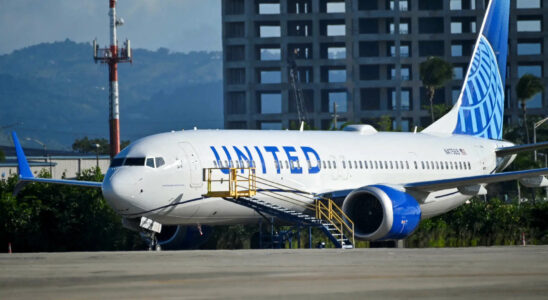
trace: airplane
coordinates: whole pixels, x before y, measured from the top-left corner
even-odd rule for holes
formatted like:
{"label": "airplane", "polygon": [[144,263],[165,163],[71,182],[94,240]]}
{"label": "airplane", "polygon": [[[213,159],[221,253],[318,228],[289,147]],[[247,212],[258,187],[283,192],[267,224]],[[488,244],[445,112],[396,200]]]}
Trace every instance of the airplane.
{"label": "airplane", "polygon": [[[207,196],[212,183],[204,180],[205,173],[211,169],[224,176],[234,172],[241,176],[253,174],[275,185],[276,189],[263,186],[250,198],[257,203],[269,203],[279,208],[301,213],[307,213],[303,205],[314,204],[314,199],[325,197],[338,198],[346,219],[352,220],[356,239],[373,241],[402,239],[414,233],[420,221],[445,213],[461,205],[472,197],[486,194],[486,184],[517,179],[527,187],[544,187],[548,185],[548,168],[508,172],[501,172],[511,164],[518,152],[548,148],[548,143],[516,145],[502,139],[503,117],[510,0],[491,0],[488,6],[458,100],[449,112],[421,132],[377,132],[371,125],[349,125],[343,131],[233,130],[205,130],[175,131],[152,135],[135,141],[113,158],[103,182],[34,178],[15,132],[13,138],[17,154],[20,176],[16,192],[26,183],[35,182],[55,183],[100,188],[107,202],[123,219],[125,225],[137,230],[145,228],[162,234],[161,227],[170,228],[163,241],[173,241],[185,226],[257,223],[265,215],[252,207],[238,204],[223,196]],[[313,195],[299,203],[283,201],[278,195],[293,196],[299,193]],[[228,183],[219,181],[212,184],[219,186]]]}

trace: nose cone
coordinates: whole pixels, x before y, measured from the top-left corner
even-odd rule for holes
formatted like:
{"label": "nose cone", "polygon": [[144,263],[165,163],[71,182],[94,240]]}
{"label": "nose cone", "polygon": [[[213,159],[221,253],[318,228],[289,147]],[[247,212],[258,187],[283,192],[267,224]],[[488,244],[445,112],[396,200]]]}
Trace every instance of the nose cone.
{"label": "nose cone", "polygon": [[110,206],[119,214],[134,214],[144,211],[137,204],[136,194],[138,193],[136,184],[138,180],[137,176],[129,170],[124,170],[122,167],[117,169],[110,169],[106,174],[102,189],[105,198]]}

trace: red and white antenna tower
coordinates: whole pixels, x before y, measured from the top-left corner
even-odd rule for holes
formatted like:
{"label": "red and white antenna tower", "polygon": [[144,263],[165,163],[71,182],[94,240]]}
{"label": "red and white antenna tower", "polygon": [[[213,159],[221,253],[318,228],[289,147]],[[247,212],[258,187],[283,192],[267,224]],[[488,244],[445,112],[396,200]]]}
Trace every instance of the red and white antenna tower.
{"label": "red and white antenna tower", "polygon": [[112,159],[120,150],[120,135],[119,112],[119,101],[118,78],[117,66],[119,62],[132,62],[132,54],[129,40],[126,40],[123,48],[118,49],[118,45],[116,28],[124,24],[124,20],[116,18],[116,4],[117,0],[109,0],[110,10],[109,9],[110,25],[110,48],[99,48],[96,40],[93,41],[94,59],[96,63],[99,62],[109,64],[109,109],[110,147],[110,155]]}

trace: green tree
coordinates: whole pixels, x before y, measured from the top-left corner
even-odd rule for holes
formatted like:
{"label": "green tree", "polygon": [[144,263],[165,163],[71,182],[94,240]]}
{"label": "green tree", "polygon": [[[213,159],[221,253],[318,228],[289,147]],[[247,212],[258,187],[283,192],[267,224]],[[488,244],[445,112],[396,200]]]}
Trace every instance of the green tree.
{"label": "green tree", "polygon": [[5,159],[5,155],[3,151],[1,149],[0,152],[0,162],[4,161]]}
{"label": "green tree", "polygon": [[420,64],[420,78],[423,84],[428,92],[430,107],[432,122],[435,121],[433,100],[435,94],[435,90],[444,86],[448,81],[452,79],[453,73],[453,66],[441,58],[437,57],[429,57],[428,59]]}
{"label": "green tree", "polygon": [[[105,154],[103,155],[109,154],[109,144],[108,140],[104,138],[100,138],[90,139],[87,136],[83,138],[75,140],[72,146],[72,149],[78,152],[83,153],[96,153],[97,150],[99,154]],[[131,141],[121,141],[121,149],[123,149],[129,145]],[[99,145],[98,149],[96,145]]]}
{"label": "green tree", "polygon": [[541,79],[531,74],[524,74],[519,80],[516,89],[518,100],[521,104],[523,116],[523,128],[526,134],[526,140],[528,144],[530,141],[527,123],[526,105],[527,101],[531,99],[537,94],[544,91],[544,87]]}

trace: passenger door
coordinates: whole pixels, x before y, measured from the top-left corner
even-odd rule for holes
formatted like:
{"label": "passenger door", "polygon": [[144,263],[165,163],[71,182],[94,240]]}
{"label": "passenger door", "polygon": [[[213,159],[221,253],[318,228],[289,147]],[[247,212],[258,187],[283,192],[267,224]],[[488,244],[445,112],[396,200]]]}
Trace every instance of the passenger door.
{"label": "passenger door", "polygon": [[203,185],[202,178],[202,170],[200,161],[198,156],[194,148],[190,143],[186,142],[180,142],[179,146],[183,151],[185,159],[183,166],[184,169],[185,167],[188,171],[185,170],[185,172],[189,177],[189,183],[190,187],[195,188],[199,188]]}

